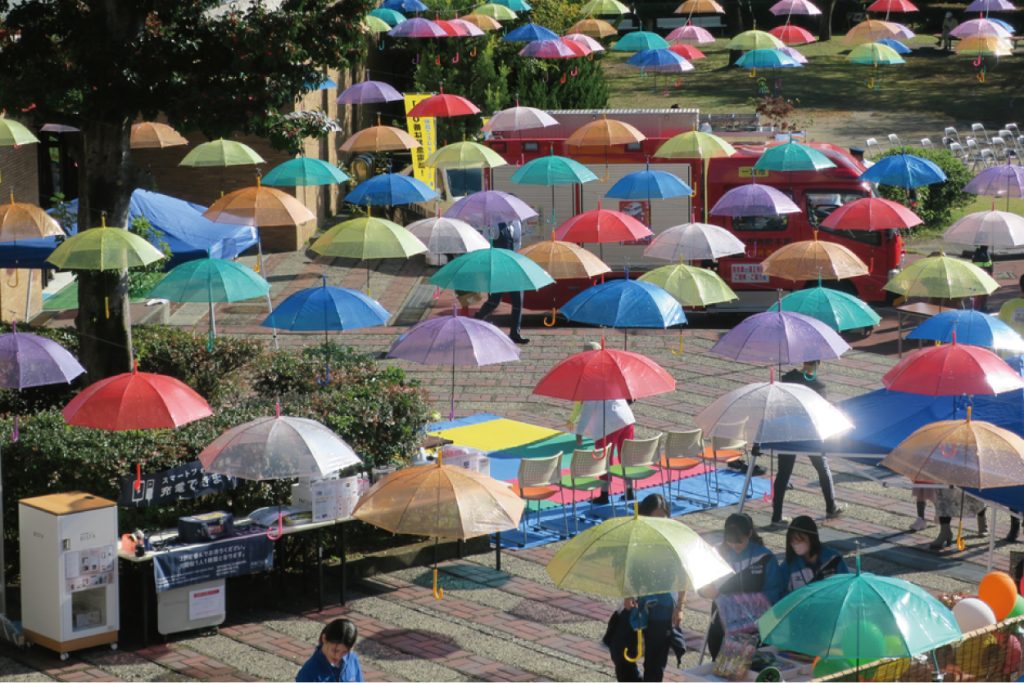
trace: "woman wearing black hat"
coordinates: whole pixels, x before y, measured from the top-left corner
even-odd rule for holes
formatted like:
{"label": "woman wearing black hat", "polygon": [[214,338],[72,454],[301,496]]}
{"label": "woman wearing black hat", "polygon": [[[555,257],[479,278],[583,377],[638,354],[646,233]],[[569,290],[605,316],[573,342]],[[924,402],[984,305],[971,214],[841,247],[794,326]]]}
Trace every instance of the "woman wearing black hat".
{"label": "woman wearing black hat", "polygon": [[787,530],[785,555],[780,567],[784,582],[784,595],[803,586],[836,574],[848,573],[848,568],[842,556],[836,551],[821,543],[816,523],[810,516],[798,516],[792,521]]}

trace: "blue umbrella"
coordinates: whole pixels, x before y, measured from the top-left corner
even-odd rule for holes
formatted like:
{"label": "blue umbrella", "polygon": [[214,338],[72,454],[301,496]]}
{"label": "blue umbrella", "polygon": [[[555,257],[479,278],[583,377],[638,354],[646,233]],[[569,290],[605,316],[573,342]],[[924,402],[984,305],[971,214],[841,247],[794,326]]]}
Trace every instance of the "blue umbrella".
{"label": "blue umbrella", "polygon": [[427,10],[429,7],[419,0],[386,0],[382,3],[381,7],[404,13],[409,13],[422,12]]}
{"label": "blue umbrella", "polygon": [[890,38],[883,38],[877,42],[893,49],[897,54],[904,55],[909,54],[913,51],[910,47],[896,39]]}
{"label": "blue umbrella", "polygon": [[943,182],[948,179],[941,168],[931,161],[923,158],[908,154],[896,154],[881,158],[860,176],[861,180],[886,185],[908,188],[913,188]]}
{"label": "blue umbrella", "polygon": [[653,171],[649,169],[628,174],[619,179],[606,193],[606,197],[626,199],[661,199],[692,195],[693,191],[688,185],[672,173],[664,171]]}
{"label": "blue umbrella", "polygon": [[646,282],[627,279],[614,280],[590,287],[576,295],[561,308],[561,313],[571,321],[594,325],[621,328],[628,334],[628,328],[665,328],[686,323],[686,317],[678,301],[661,287]]}
{"label": "blue umbrella", "polygon": [[991,17],[987,17],[989,21],[998,25],[1002,27],[1012,34],[1016,32],[1013,26],[1007,22],[1003,20],[998,19]]}
{"label": "blue umbrella", "polygon": [[627,64],[646,70],[658,72],[679,72],[693,70],[693,66],[687,59],[667,48],[642,49],[627,60]]}
{"label": "blue umbrella", "polygon": [[945,343],[951,342],[955,333],[957,343],[974,345],[1002,351],[1024,352],[1024,339],[1008,325],[998,318],[973,310],[955,310],[941,313],[923,322],[907,336],[907,339],[933,340]]}
{"label": "blue umbrella", "polygon": [[507,33],[502,39],[508,42],[531,42],[537,40],[555,40],[559,39],[559,35],[553,31],[547,28],[531,22],[523,25]]}
{"label": "blue umbrella", "polygon": [[774,48],[753,49],[745,53],[735,62],[736,66],[747,69],[786,68],[798,68],[803,66],[791,56],[782,50]]}
{"label": "blue umbrella", "polygon": [[415,203],[437,199],[438,193],[422,182],[412,177],[399,174],[389,173],[376,176],[365,181],[356,186],[345,198],[346,202],[363,205],[383,205],[392,206]]}

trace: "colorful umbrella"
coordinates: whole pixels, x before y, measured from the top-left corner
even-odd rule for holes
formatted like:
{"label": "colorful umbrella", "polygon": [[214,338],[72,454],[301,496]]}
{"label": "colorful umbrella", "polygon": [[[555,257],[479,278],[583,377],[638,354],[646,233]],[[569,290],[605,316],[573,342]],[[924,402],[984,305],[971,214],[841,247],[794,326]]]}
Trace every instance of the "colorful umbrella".
{"label": "colorful umbrella", "polygon": [[132,125],[130,131],[130,149],[160,149],[175,146],[188,145],[189,141],[168,124],[153,122],[141,122]]}
{"label": "colorful umbrella", "polygon": [[1024,198],[1024,168],[1007,163],[983,169],[964,187],[964,191],[978,195],[1007,198],[1007,212],[1009,208],[1009,198]]}
{"label": "colorful umbrella", "polygon": [[448,34],[441,26],[428,19],[418,17],[414,17],[401,22],[394,26],[388,33],[389,36],[396,38],[418,39],[447,38]]}
{"label": "colorful umbrella", "polygon": [[471,101],[457,95],[442,93],[426,98],[413,107],[407,114],[408,117],[452,117],[479,114],[480,110]]}
{"label": "colorful umbrella", "polygon": [[91,384],[74,397],[63,409],[63,417],[68,425],[115,431],[150,429],[171,429],[210,416],[212,412],[207,402],[189,387],[175,378],[163,375],[136,371],[113,376]]}
{"label": "colorful umbrella", "polygon": [[668,48],[668,42],[658,34],[645,31],[635,31],[626,34],[611,47],[611,51],[626,52],[637,52],[643,50]]}
{"label": "colorful umbrella", "polygon": [[998,289],[998,283],[982,269],[967,261],[943,255],[918,260],[908,266],[885,284],[884,289],[906,297],[917,296],[929,298],[956,299],[971,296],[988,294]]}
{"label": "colorful umbrella", "polygon": [[13,190],[10,203],[0,204],[0,243],[54,236],[63,236],[65,233],[58,223],[40,207],[29,203],[15,202]]}
{"label": "colorful umbrella", "polygon": [[556,280],[592,278],[610,272],[611,268],[592,253],[573,243],[555,240],[552,234],[552,239],[540,241],[521,249],[519,253],[533,261]]}
{"label": "colorful umbrella", "polygon": [[613,198],[630,199],[661,199],[693,195],[693,190],[677,176],[669,172],[649,169],[630,173],[622,177],[607,191],[605,196]]}
{"label": "colorful umbrella", "polygon": [[542,40],[559,40],[558,34],[548,28],[529,22],[506,33],[502,40],[509,42],[528,42]]}
{"label": "colorful umbrella", "polygon": [[801,52],[788,45],[778,49],[800,65],[808,64],[808,60]]}
{"label": "colorful umbrella", "polygon": [[876,0],[866,8],[870,12],[901,13],[910,13],[919,11],[917,7],[913,3],[908,0]]}
{"label": "colorful umbrella", "polygon": [[643,71],[650,71],[656,73],[680,73],[694,70],[693,65],[683,57],[666,47],[667,48],[641,50],[627,60],[628,65],[639,68]]}
{"label": "colorful umbrella", "polygon": [[1017,8],[1007,0],[974,0],[963,10],[968,13],[975,12],[983,13],[994,12],[1004,12],[1013,11]]}
{"label": "colorful umbrella", "polygon": [[891,23],[879,20],[870,19],[861,22],[855,26],[845,35],[843,39],[846,44],[853,45],[858,45],[864,43],[875,43],[884,38],[892,38],[897,39],[901,37],[900,31]]}
{"label": "colorful umbrella", "polygon": [[696,60],[705,59],[706,55],[693,45],[683,44],[672,44],[668,49],[686,59],[692,62]]}
{"label": "colorful umbrella", "polygon": [[346,140],[340,147],[340,151],[348,153],[370,152],[377,153],[391,151],[409,150],[420,147],[420,143],[405,131],[394,127],[378,125],[358,131]]}
{"label": "colorful umbrella", "polygon": [[0,386],[10,389],[19,389],[56,384],[70,383],[73,379],[86,372],[75,357],[57,342],[37,335],[19,332],[13,323],[11,333],[0,335]]}
{"label": "colorful umbrella", "polygon": [[393,27],[407,20],[407,18],[401,13],[392,9],[379,7],[369,11],[369,16],[375,17],[383,21],[389,25],[389,27]]}
{"label": "colorful umbrella", "polygon": [[457,201],[445,212],[445,216],[452,218],[458,218],[472,224],[480,226],[495,225],[500,222],[508,222],[516,220],[524,220],[537,216],[536,212],[523,201],[511,194],[496,190],[490,190],[473,193]]}
{"label": "colorful umbrella", "polygon": [[122,270],[144,266],[165,258],[164,254],[144,239],[122,228],[104,226],[83,230],[61,243],[45,260],[59,268],[66,270]]}
{"label": "colorful umbrella", "polygon": [[748,51],[762,49],[774,49],[783,47],[785,45],[779,39],[769,33],[755,29],[744,31],[738,34],[731,39],[727,46],[731,50],[739,50]]}
{"label": "colorful umbrella", "polygon": [[579,21],[569,28],[570,33],[581,34],[598,39],[616,35],[618,32],[616,28],[604,20],[592,18],[587,18]]}
{"label": "colorful umbrella", "polygon": [[1024,353],[1024,339],[1008,325],[997,317],[988,315],[973,309],[945,311],[924,321],[908,335],[906,339],[919,339],[950,343],[956,338],[960,343],[1016,353]]}
{"label": "colorful umbrella", "polygon": [[955,337],[951,343],[916,350],[893,366],[881,379],[888,390],[932,396],[993,395],[1024,388],[1024,379],[1001,358],[990,350],[977,346],[958,344]]}
{"label": "colorful umbrella", "polygon": [[368,14],[363,18],[361,23],[363,28],[367,31],[375,35],[389,31],[392,26],[378,16]]}
{"label": "colorful umbrella", "polygon": [[831,241],[818,240],[815,232],[815,239],[799,241],[786,244],[775,251],[762,262],[762,272],[767,275],[795,281],[813,281],[817,279],[840,280],[869,274],[869,268],[858,256],[847,247]]}
{"label": "colorful umbrella", "polygon": [[426,165],[442,169],[464,169],[493,168],[507,165],[507,163],[499,154],[487,147],[478,143],[465,141],[447,145],[437,150],[426,159]]}
{"label": "colorful umbrella", "polygon": [[745,253],[746,246],[732,233],[719,226],[703,223],[688,223],[672,227],[656,235],[652,241],[644,250],[644,257],[668,261],[692,261],[715,260],[727,256]]}
{"label": "colorful umbrella", "polygon": [[515,171],[510,179],[511,183],[530,185],[541,185],[548,186],[581,184],[599,179],[588,167],[570,158],[551,154],[543,157],[539,157],[528,162]]}
{"label": "colorful umbrella", "polygon": [[533,9],[531,5],[524,0],[494,0],[494,4],[502,5],[518,13],[531,11]]}
{"label": "colorful umbrella", "polygon": [[966,21],[958,25],[950,32],[952,36],[960,39],[978,36],[983,37],[991,37],[1003,39],[1012,38],[1012,33],[994,21],[984,18]]}
{"label": "colorful umbrella", "polygon": [[726,191],[710,211],[710,215],[721,215],[734,217],[755,216],[776,216],[792,213],[799,213],[800,209],[789,196],[770,186],[752,183],[739,186]]}
{"label": "colorful umbrella", "polygon": [[458,219],[439,216],[420,220],[405,226],[408,230],[427,246],[428,252],[432,254],[459,254],[489,248],[491,243],[469,224]]}
{"label": "colorful umbrella", "polygon": [[275,188],[265,187],[259,183],[255,186],[243,188],[222,196],[218,199],[203,213],[203,217],[215,222],[238,225],[262,227],[293,226],[316,220],[315,215],[293,196]]}
{"label": "colorful umbrella", "polygon": [[561,307],[562,314],[571,321],[592,325],[619,328],[655,328],[662,329],[686,323],[686,317],[679,303],[661,287],[651,283],[627,279],[617,279],[589,287],[576,295]]}
{"label": "colorful umbrella", "polygon": [[345,201],[356,205],[379,205],[394,206],[424,202],[438,198],[438,193],[427,185],[414,177],[393,173],[386,173],[371,178],[362,182],[345,196]]}
{"label": "colorful umbrella", "polygon": [[341,92],[337,100],[337,104],[359,105],[403,100],[403,94],[387,83],[379,81],[367,80],[350,86]]}
{"label": "colorful umbrella", "polygon": [[906,229],[919,225],[924,221],[911,210],[898,202],[877,197],[865,197],[838,207],[832,211],[821,222],[821,226],[832,230],[873,231],[896,229]]}
{"label": "colorful umbrella", "polygon": [[321,286],[305,288],[290,295],[259,325],[293,331],[324,331],[326,340],[326,332],[358,329],[386,325],[391,315],[378,301],[355,289],[328,286],[324,275]]}
{"label": "colorful umbrella", "polygon": [[674,159],[700,159],[703,164],[702,180],[703,184],[703,216],[707,221],[708,211],[708,180],[710,159],[733,156],[736,152],[735,148],[725,140],[712,134],[695,131],[691,131],[674,136],[661,145],[655,153],[655,157]]}
{"label": "colorful umbrella", "polygon": [[404,13],[413,13],[426,11],[429,7],[419,0],[385,0],[381,6],[390,9]]}
{"label": "colorful umbrella", "polygon": [[836,359],[851,348],[832,328],[821,321],[799,313],[771,311],[752,315],[731,330],[723,334],[710,351],[714,354],[736,360],[777,364],[799,365],[807,361]]}
{"label": "colorful umbrella", "polygon": [[1024,218],[1016,214],[992,210],[972,213],[963,217],[950,226],[942,236],[945,241],[956,244],[985,245],[991,249],[1000,248],[1011,248],[1024,245]]}
{"label": "colorful umbrella", "polygon": [[460,291],[495,293],[506,292],[534,291],[553,283],[553,279],[532,260],[508,249],[490,248],[469,252],[458,256],[440,269],[429,279],[430,283],[440,287]]}
{"label": "colorful umbrella", "polygon": [[598,242],[596,243],[631,241],[639,240],[654,234],[637,219],[622,212],[603,209],[599,205],[597,209],[584,212],[565,221],[555,232],[556,239],[576,243]]}
{"label": "colorful umbrella", "polygon": [[502,27],[500,23],[494,18],[480,14],[472,13],[461,17],[461,20],[472,24],[486,32],[500,30]]}
{"label": "colorful umbrella", "polygon": [[537,40],[529,43],[520,50],[518,54],[523,57],[529,57],[541,59],[574,59],[583,56],[583,51],[578,45],[565,43],[559,38],[548,40]]}
{"label": "colorful umbrella", "polygon": [[809,146],[790,141],[766,149],[754,164],[753,169],[758,170],[788,172],[803,171],[818,171],[830,168],[835,168],[835,164],[820,151]]}
{"label": "colorful umbrella", "polygon": [[677,28],[670,32],[666,38],[670,42],[674,43],[693,44],[711,44],[715,42],[714,36],[704,28],[687,23],[686,25]]}
{"label": "colorful umbrella", "polygon": [[739,299],[735,293],[714,270],[679,263],[656,268],[645,273],[639,278],[639,282],[646,282],[659,286],[684,306],[705,306]]}
{"label": "colorful umbrella", "polygon": [[604,46],[592,37],[581,33],[570,33],[560,38],[564,42],[571,42],[577,44],[586,49],[587,53],[600,52],[606,51]]}
{"label": "colorful umbrella", "polygon": [[38,138],[26,127],[17,121],[0,116],[0,147],[17,146],[29,144],[34,144],[39,142]]}
{"label": "colorful umbrella", "polygon": [[309,248],[319,255],[364,260],[390,258],[406,258],[426,251],[426,247],[404,227],[385,219],[367,216],[347,220],[332,227],[322,235]]}
{"label": "colorful umbrella", "polygon": [[898,55],[904,55],[909,54],[912,52],[911,48],[899,40],[891,38],[884,38],[878,41],[878,44],[892,48]]}
{"label": "colorful umbrella", "polygon": [[787,46],[809,44],[817,40],[815,36],[807,30],[801,27],[789,23],[769,29],[769,33],[777,38]]}
{"label": "colorful umbrella", "polygon": [[858,44],[848,55],[847,59],[850,63],[875,66],[904,64],[905,60],[892,47],[876,42]]}
{"label": "colorful umbrella", "polygon": [[589,0],[580,8],[579,13],[586,16],[622,16],[631,13],[631,10],[625,5],[617,0]]}
{"label": "colorful umbrella", "polygon": [[739,67],[752,70],[761,69],[792,68],[798,68],[802,66],[799,62],[783,50],[784,45],[779,48],[757,49],[752,49],[744,53],[734,64]]}
{"label": "colorful umbrella", "polygon": [[672,13],[689,15],[698,14],[725,14],[724,8],[714,0],[686,0],[676,8]]}
{"label": "colorful umbrella", "polygon": [[932,161],[906,153],[900,153],[881,158],[860,176],[861,180],[880,184],[907,188],[911,188],[943,182],[947,179],[945,173]]}
{"label": "colorful umbrella", "polygon": [[591,147],[607,147],[615,145],[622,145],[644,141],[646,136],[630,124],[606,117],[602,117],[582,126],[574,131],[565,141],[565,145],[570,148]]}
{"label": "colorful umbrella", "polygon": [[351,179],[337,166],[321,160],[304,156],[300,156],[284,162],[273,168],[267,175],[262,178],[262,184],[270,186],[309,186],[339,184]]}
{"label": "colorful umbrella", "polygon": [[881,318],[870,306],[852,294],[819,285],[818,286],[791,292],[767,310],[772,311],[782,311],[798,313],[817,319],[838,332],[854,329],[870,328],[878,324]]}
{"label": "colorful umbrella", "polygon": [[483,127],[483,131],[500,132],[508,132],[556,126],[558,121],[541,109],[529,107],[523,107],[517,106],[496,112]]}
{"label": "colorful umbrella", "polygon": [[774,16],[789,15],[797,15],[816,16],[821,14],[821,10],[815,5],[807,0],[779,0],[768,9]]}
{"label": "colorful umbrella", "polygon": [[435,23],[441,27],[450,37],[474,37],[486,35],[484,31],[473,23],[465,21],[462,19],[457,18],[450,20],[444,20],[434,19]]}
{"label": "colorful umbrella", "polygon": [[265,163],[264,159],[250,147],[242,143],[221,138],[216,140],[203,143],[194,148],[179,162],[179,166],[198,167],[221,167],[241,165],[252,165]]}
{"label": "colorful umbrella", "polygon": [[954,49],[958,55],[976,57],[999,57],[1012,55],[1014,49],[1011,40],[992,36],[970,36],[959,40]]}
{"label": "colorful umbrella", "polygon": [[489,3],[475,8],[473,11],[474,14],[486,16],[490,17],[498,21],[511,21],[517,19],[517,14],[507,7],[499,4]]}
{"label": "colorful umbrella", "polygon": [[573,401],[628,399],[637,399],[674,391],[676,387],[676,380],[670,374],[654,361],[640,354],[622,350],[600,348],[575,354],[561,361],[548,371],[533,389],[532,394]]}

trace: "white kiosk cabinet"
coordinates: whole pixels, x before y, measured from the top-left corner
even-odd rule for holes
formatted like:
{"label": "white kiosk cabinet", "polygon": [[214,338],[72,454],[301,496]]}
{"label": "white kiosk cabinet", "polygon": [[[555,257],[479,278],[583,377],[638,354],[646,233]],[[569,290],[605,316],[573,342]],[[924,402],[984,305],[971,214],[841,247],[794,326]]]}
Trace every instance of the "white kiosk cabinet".
{"label": "white kiosk cabinet", "polygon": [[23,627],[26,639],[59,653],[66,660],[68,652],[107,644],[116,649],[119,625],[117,546],[117,508],[114,502],[81,491],[22,499],[19,503],[19,533]]}

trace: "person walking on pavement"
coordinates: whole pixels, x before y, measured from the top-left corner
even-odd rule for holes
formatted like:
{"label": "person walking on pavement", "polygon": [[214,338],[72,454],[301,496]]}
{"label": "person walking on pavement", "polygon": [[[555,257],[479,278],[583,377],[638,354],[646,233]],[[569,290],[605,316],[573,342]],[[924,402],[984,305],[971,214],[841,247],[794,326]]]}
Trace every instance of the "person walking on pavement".
{"label": "person walking on pavement", "polygon": [[[784,500],[796,459],[796,454],[778,454],[778,471],[775,479],[773,493],[773,512],[771,520],[772,525],[780,525],[784,523],[782,515]],[[826,505],[826,518],[833,518],[841,514],[843,508],[836,503],[834,491],[834,481],[826,457],[823,455],[809,456],[812,465],[818,473],[819,482]],[[789,371],[780,378],[782,382],[801,384],[810,388],[825,399],[826,393],[825,384],[818,378],[819,360],[804,362],[802,368]]]}
{"label": "person walking on pavement", "polygon": [[[510,222],[501,222],[492,230],[488,230],[489,234],[485,234],[492,242],[492,247],[517,251],[521,248],[522,234],[522,226],[520,220],[514,220]],[[509,337],[515,344],[529,344],[529,339],[521,337],[521,330],[523,299],[523,291],[508,292],[512,308]],[[496,292],[491,294],[475,315],[476,319],[485,320],[490,316],[500,303],[502,298],[502,292]]]}

